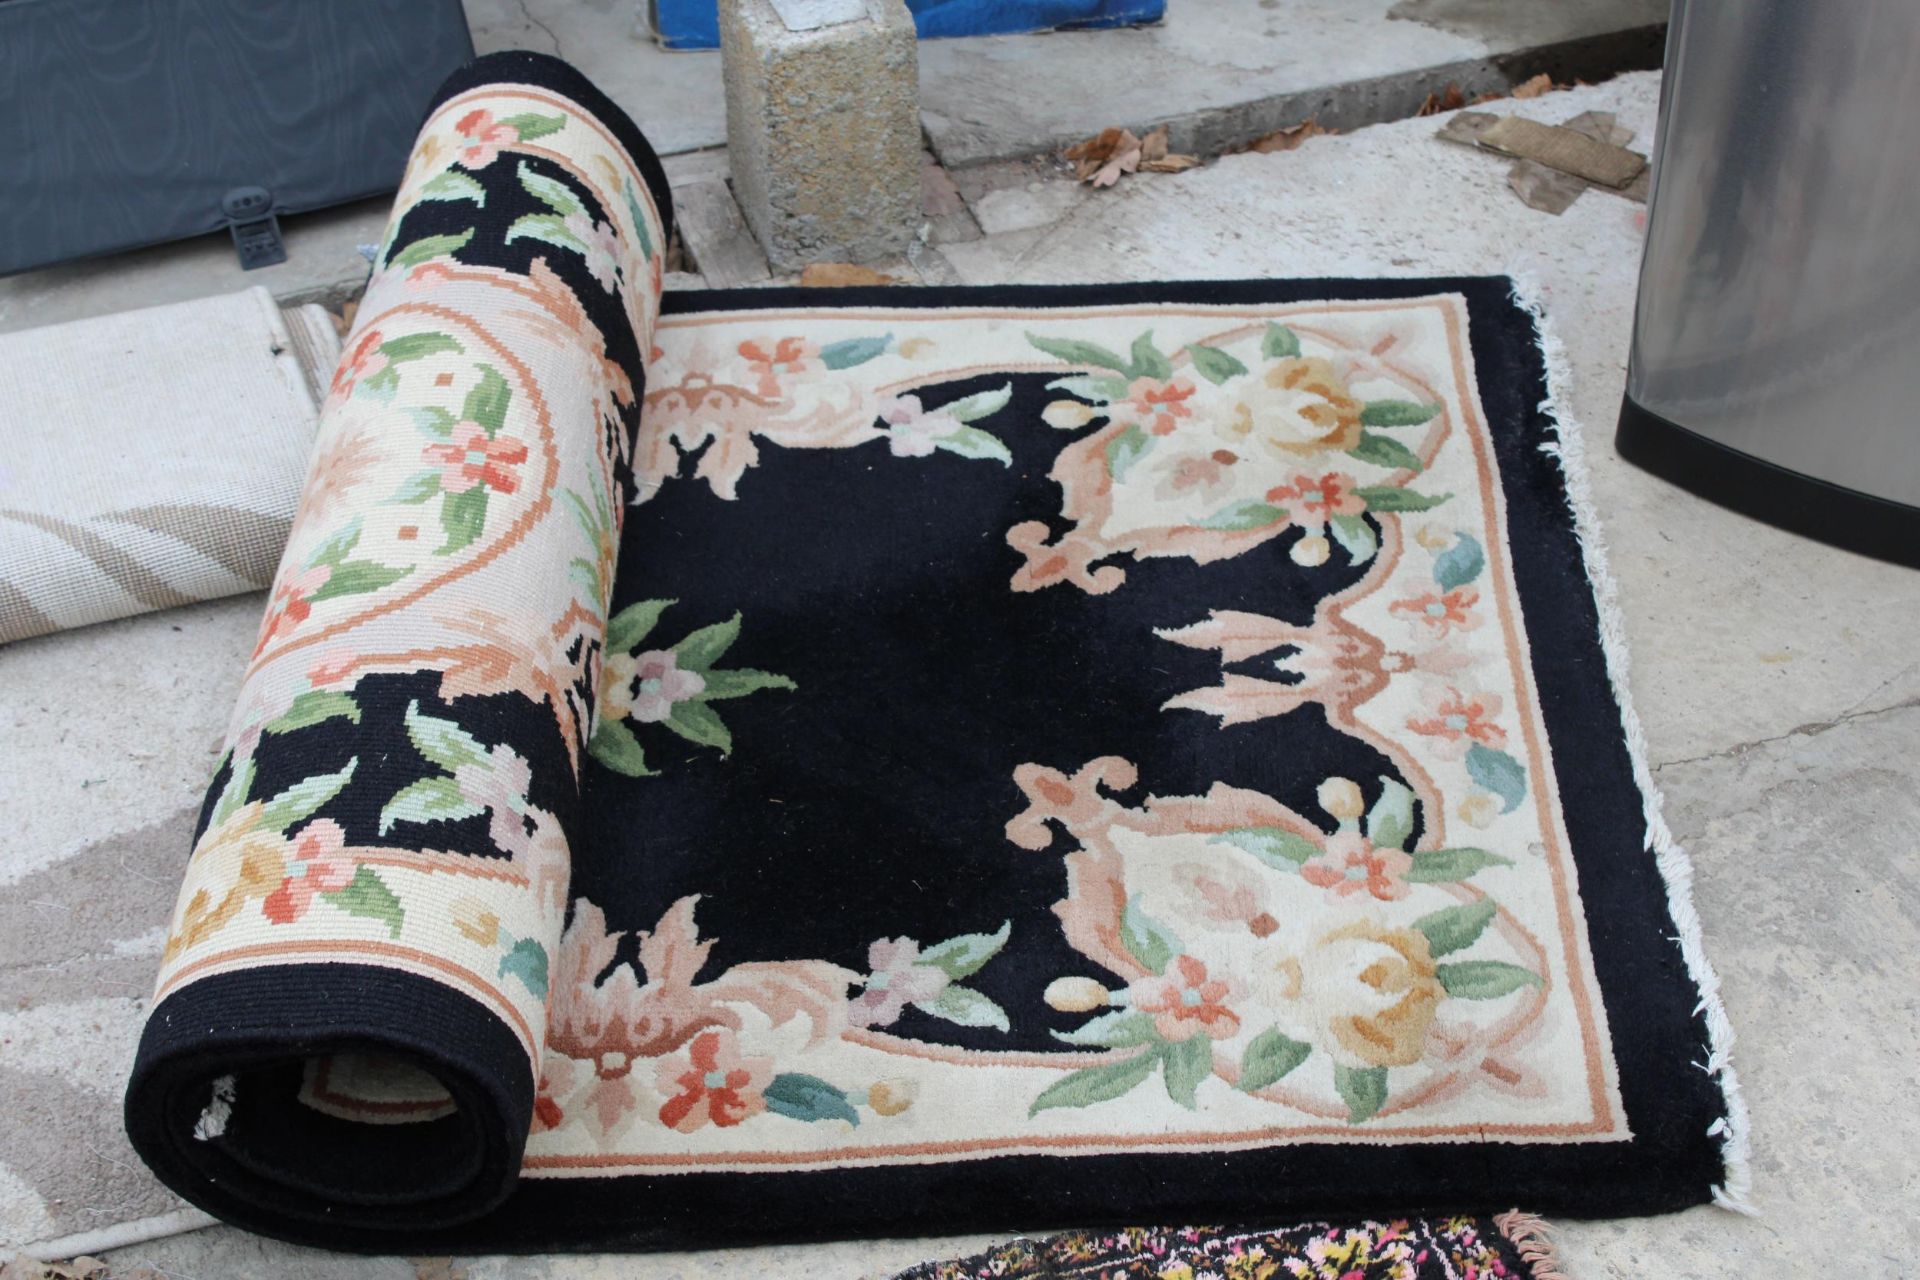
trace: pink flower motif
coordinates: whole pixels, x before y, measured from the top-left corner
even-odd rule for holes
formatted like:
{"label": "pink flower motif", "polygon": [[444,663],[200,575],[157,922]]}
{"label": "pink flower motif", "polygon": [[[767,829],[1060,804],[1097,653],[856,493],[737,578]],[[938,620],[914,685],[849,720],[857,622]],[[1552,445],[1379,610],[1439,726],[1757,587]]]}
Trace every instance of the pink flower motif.
{"label": "pink flower motif", "polygon": [[1163,500],[1172,500],[1188,494],[1203,498],[1211,497],[1231,487],[1233,479],[1231,469],[1240,462],[1239,454],[1221,447],[1210,452],[1184,455],[1165,467],[1155,489],[1155,496]]}
{"label": "pink flower motif", "polygon": [[388,367],[389,359],[380,349],[384,339],[381,331],[376,328],[364,333],[337,366],[332,378],[326,408],[332,410],[349,397],[360,379],[373,376]]}
{"label": "pink flower motif", "polygon": [[454,770],[455,783],[463,798],[489,811],[489,836],[498,848],[517,857],[526,856],[533,842],[526,825],[527,793],[531,780],[529,763],[509,746],[496,745],[490,748],[487,760],[463,764]]}
{"label": "pink flower motif", "polygon": [[736,350],[746,360],[758,379],[757,391],[762,397],[773,398],[780,395],[779,378],[800,375],[818,366],[818,347],[798,337],[785,337],[776,341],[770,351],[757,341],[742,342]]}
{"label": "pink flower motif", "polygon": [[889,426],[888,442],[891,454],[897,457],[925,457],[935,452],[938,440],[959,430],[964,424],[950,414],[943,411],[926,412],[918,395],[908,395],[893,399],[882,407],[879,415]]}
{"label": "pink flower motif", "polygon": [[510,124],[496,121],[490,112],[483,109],[475,109],[464,116],[455,124],[456,131],[470,142],[460,153],[460,162],[469,169],[482,168],[492,163],[501,150],[518,142],[520,137],[518,128]]}
{"label": "pink flower motif", "polygon": [[674,705],[692,698],[704,691],[707,682],[700,673],[679,668],[677,656],[672,650],[652,650],[633,655],[613,654],[605,660],[604,670],[607,690],[603,712],[615,718],[630,717],[639,722],[658,723],[670,718]]}
{"label": "pink flower motif", "polygon": [[1286,506],[1294,514],[1298,523],[1324,523],[1333,517],[1358,515],[1365,510],[1365,502],[1354,493],[1354,478],[1344,473],[1327,473],[1317,479],[1307,475],[1296,475],[1290,485],[1277,487],[1267,493],[1268,502]]}
{"label": "pink flower motif", "polygon": [[670,1060],[660,1062],[657,1079],[658,1092],[669,1096],[658,1112],[661,1122],[682,1133],[693,1133],[708,1123],[729,1128],[765,1110],[764,1090],[773,1077],[772,1058],[741,1056],[731,1034],[720,1030],[706,1030],[692,1038],[684,1065]]}
{"label": "pink flower motif", "polygon": [[1497,694],[1481,693],[1469,696],[1450,686],[1443,690],[1428,692],[1428,702],[1432,715],[1426,718],[1410,718],[1406,723],[1413,731],[1437,739],[1432,745],[1439,754],[1450,759],[1463,758],[1474,743],[1495,749],[1504,748],[1506,733],[1495,721],[1504,706],[1502,700]]}
{"label": "pink flower motif", "polygon": [[564,226],[584,247],[585,263],[591,275],[604,290],[611,291],[615,288],[620,246],[618,234],[610,224],[603,222],[595,223],[586,213],[573,213],[564,218]]}
{"label": "pink flower motif", "polygon": [[1340,898],[1365,891],[1383,902],[1405,898],[1412,890],[1404,878],[1412,866],[1412,856],[1398,849],[1376,847],[1357,830],[1347,829],[1337,833],[1327,840],[1321,852],[1301,865],[1301,876],[1308,881]]}
{"label": "pink flower motif", "polygon": [[353,881],[357,865],[343,854],[344,832],[334,821],[323,818],[308,823],[295,839],[289,874],[263,901],[262,912],[274,924],[287,924],[297,920],[308,910],[316,894],[344,889]]}
{"label": "pink flower motif", "polygon": [[1479,599],[1477,589],[1464,586],[1442,594],[1433,592],[1393,602],[1389,607],[1391,611],[1406,616],[1409,621],[1426,628],[1437,638],[1443,638],[1455,630],[1471,630],[1479,627],[1481,619],[1472,609]]}
{"label": "pink flower motif", "polygon": [[332,565],[320,564],[283,577],[276,583],[254,652],[256,658],[276,637],[291,633],[311,615],[311,599],[332,577]]}
{"label": "pink flower motif", "polygon": [[868,956],[870,971],[863,991],[849,1001],[848,1022],[862,1028],[889,1025],[898,1019],[908,1004],[936,999],[949,986],[950,978],[942,969],[918,963],[920,949],[916,940],[901,938],[877,940],[870,945]]}
{"label": "pink flower motif", "polygon": [[1227,980],[1210,978],[1205,964],[1200,959],[1182,954],[1174,960],[1164,975],[1135,981],[1128,989],[1130,1006],[1153,1016],[1157,1033],[1167,1041],[1181,1041],[1200,1034],[1216,1040],[1231,1038],[1239,1030],[1239,1018],[1225,1004],[1233,989]]}
{"label": "pink flower motif", "polygon": [[1192,417],[1193,411],[1185,402],[1195,393],[1194,384],[1181,377],[1164,382],[1148,377],[1139,377],[1130,382],[1124,403],[1132,410],[1134,418],[1153,435],[1166,436],[1176,430],[1179,420]]}
{"label": "pink flower motif", "polygon": [[441,466],[441,488],[448,493],[464,493],[479,484],[505,494],[514,493],[520,480],[513,467],[526,461],[530,451],[524,443],[509,437],[489,437],[485,429],[473,420],[463,420],[453,427],[450,441],[426,445],[422,457]]}

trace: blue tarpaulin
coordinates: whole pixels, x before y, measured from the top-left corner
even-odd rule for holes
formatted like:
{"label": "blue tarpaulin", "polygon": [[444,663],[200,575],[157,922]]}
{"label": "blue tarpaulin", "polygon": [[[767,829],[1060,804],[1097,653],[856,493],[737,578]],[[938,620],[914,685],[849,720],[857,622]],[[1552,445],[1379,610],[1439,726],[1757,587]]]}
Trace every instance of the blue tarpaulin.
{"label": "blue tarpaulin", "polygon": [[[1164,15],[1167,0],[907,0],[921,38],[1013,33],[1064,28],[1114,27],[1159,21]],[[718,45],[716,0],[655,0],[655,26],[661,40],[670,49],[714,48]]]}

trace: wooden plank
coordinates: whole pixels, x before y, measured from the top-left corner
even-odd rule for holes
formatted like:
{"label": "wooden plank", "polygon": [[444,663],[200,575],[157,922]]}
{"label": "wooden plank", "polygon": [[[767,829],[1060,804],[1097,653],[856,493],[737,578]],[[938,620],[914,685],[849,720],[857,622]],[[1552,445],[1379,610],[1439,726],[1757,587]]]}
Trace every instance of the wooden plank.
{"label": "wooden plank", "polygon": [[689,183],[674,190],[676,220],[683,243],[699,274],[713,287],[722,288],[762,282],[771,278],[766,257],[748,227],[726,183],[709,180]]}

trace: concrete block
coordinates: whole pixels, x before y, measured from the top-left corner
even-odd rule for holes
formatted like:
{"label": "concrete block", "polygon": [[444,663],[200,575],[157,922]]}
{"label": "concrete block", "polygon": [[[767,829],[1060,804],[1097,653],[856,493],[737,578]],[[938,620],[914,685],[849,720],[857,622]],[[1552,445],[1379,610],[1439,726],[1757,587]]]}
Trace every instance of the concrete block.
{"label": "concrete block", "polygon": [[871,261],[901,257],[920,223],[921,163],[916,36],[912,17],[903,0],[721,0],[720,17],[733,191],[776,272],[791,272],[815,261]]}

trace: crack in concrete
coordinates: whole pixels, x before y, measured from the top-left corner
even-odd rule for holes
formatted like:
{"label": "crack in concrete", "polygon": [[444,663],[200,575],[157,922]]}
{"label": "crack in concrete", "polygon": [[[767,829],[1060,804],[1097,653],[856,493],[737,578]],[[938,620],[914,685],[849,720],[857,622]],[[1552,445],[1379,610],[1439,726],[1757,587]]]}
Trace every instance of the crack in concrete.
{"label": "crack in concrete", "polygon": [[530,0],[517,0],[517,5],[526,24],[535,28],[545,34],[551,46],[549,52],[557,56],[563,56],[561,43],[556,33],[543,21],[534,16],[530,7]]}
{"label": "crack in concrete", "polygon": [[1653,764],[1652,771],[1657,774],[1666,769],[1722,758],[1736,757],[1762,747],[1797,737],[1812,737],[1852,722],[1920,707],[1920,695],[1887,706],[1868,710],[1850,710],[1830,720],[1806,723],[1783,732],[1699,755]]}

